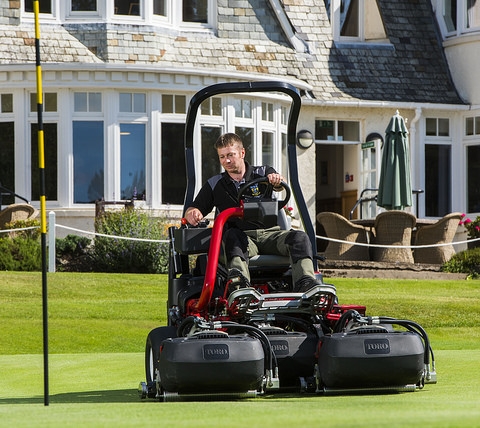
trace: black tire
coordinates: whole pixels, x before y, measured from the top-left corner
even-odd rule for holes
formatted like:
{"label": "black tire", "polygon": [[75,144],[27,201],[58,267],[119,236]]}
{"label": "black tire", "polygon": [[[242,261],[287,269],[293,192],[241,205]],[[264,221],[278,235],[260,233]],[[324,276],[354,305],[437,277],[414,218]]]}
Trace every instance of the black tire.
{"label": "black tire", "polygon": [[158,367],[161,342],[162,343],[165,339],[177,337],[176,328],[172,326],[166,326],[153,329],[147,336],[145,352],[145,366],[146,380],[148,391],[148,395],[154,397],[156,393],[155,386],[155,371]]}

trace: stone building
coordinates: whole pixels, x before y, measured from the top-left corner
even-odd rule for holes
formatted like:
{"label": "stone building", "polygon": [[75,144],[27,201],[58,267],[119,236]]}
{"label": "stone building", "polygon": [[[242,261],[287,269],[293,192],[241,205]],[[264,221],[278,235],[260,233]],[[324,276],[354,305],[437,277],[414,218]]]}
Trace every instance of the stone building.
{"label": "stone building", "polygon": [[[303,102],[298,128],[312,132],[315,144],[298,150],[300,180],[313,219],[318,210],[338,211],[346,216],[364,189],[377,187],[383,134],[391,116],[398,110],[407,121],[410,135],[413,188],[423,190],[413,208],[422,217],[439,217],[450,211],[480,213],[480,87],[476,84],[480,41],[480,5],[466,0],[98,0],[40,0],[41,57],[43,74],[47,208],[56,212],[58,223],[92,230],[96,200],[116,201],[134,198],[157,213],[180,217],[186,178],[183,157],[183,132],[189,100],[200,88],[220,82],[278,80],[291,83],[301,91]],[[37,204],[39,196],[36,137],[37,121],[33,0],[0,0],[0,183]],[[244,139],[252,164],[270,163],[283,173],[285,169],[284,139],[289,101],[278,94],[234,94],[212,98],[202,109],[195,140],[198,183],[220,169],[211,145],[221,132],[237,132]],[[377,209],[373,201],[362,206],[362,216],[374,216]],[[3,205],[14,201],[4,196]]]}

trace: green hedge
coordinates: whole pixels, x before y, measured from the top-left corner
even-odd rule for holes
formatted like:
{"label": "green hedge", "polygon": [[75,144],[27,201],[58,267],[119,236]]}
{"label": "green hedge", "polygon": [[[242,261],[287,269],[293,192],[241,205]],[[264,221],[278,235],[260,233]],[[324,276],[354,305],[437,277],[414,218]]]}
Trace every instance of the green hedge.
{"label": "green hedge", "polygon": [[449,261],[445,263],[443,267],[443,271],[453,273],[463,273],[467,274],[471,278],[480,278],[480,247],[478,248],[474,248],[455,254]]}

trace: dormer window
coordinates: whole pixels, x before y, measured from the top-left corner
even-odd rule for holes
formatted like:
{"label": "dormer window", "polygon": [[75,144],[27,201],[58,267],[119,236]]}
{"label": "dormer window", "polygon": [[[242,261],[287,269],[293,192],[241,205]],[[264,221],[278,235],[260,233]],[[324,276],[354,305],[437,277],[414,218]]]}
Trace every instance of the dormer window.
{"label": "dormer window", "polygon": [[332,27],[335,42],[350,42],[387,43],[388,41],[380,12],[376,1],[366,0],[325,0],[325,3]]}
{"label": "dormer window", "polygon": [[438,20],[445,36],[455,36],[474,31],[480,31],[480,3],[475,0],[439,0],[439,6],[436,11]]}

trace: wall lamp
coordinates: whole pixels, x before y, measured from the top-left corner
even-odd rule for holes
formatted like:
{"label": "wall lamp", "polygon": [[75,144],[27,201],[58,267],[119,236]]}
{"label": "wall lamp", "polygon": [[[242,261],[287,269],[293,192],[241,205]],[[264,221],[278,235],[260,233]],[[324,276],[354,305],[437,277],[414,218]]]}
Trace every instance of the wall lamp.
{"label": "wall lamp", "polygon": [[297,133],[297,144],[300,148],[305,149],[307,149],[313,144],[314,140],[313,134],[310,131],[306,130],[302,130]]}

